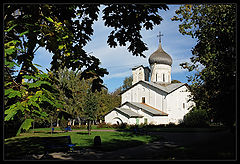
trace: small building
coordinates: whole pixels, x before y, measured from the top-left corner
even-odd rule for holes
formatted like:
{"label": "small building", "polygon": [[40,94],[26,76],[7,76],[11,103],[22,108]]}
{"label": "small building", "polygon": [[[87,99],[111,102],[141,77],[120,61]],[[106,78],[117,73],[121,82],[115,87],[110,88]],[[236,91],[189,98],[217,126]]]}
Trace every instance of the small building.
{"label": "small building", "polygon": [[105,116],[105,123],[116,124],[126,123],[129,124],[167,124],[172,123],[177,124],[184,119],[183,118],[191,109],[195,105],[193,101],[190,101],[191,95],[186,83],[171,83],[171,74],[172,60],[171,56],[162,49],[161,42],[159,42],[159,46],[157,50],[149,57],[150,68],[146,67],[142,65],[132,68],[133,77],[132,86],[126,90],[121,93],[121,106],[115,108],[109,112]]}

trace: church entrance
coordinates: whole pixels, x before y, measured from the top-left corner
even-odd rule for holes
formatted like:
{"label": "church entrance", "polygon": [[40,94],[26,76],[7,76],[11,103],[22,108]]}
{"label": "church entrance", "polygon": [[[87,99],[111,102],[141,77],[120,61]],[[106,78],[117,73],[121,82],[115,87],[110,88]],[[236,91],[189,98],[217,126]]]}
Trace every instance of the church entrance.
{"label": "church entrance", "polygon": [[123,123],[123,122],[119,117],[115,117],[115,119],[114,117],[112,123],[115,124],[119,125]]}

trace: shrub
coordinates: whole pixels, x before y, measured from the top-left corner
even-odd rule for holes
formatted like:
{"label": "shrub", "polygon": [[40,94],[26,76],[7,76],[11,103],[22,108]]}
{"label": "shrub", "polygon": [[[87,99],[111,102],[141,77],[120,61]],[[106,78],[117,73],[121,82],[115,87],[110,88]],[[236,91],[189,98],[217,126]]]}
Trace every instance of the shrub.
{"label": "shrub", "polygon": [[208,120],[207,111],[202,109],[197,109],[195,106],[195,108],[185,115],[182,123],[181,124],[182,126],[187,127],[208,127],[209,125]]}
{"label": "shrub", "polygon": [[103,122],[101,124],[100,122],[97,126],[97,128],[111,128],[112,127],[111,124]]}
{"label": "shrub", "polygon": [[86,129],[88,127],[85,125],[75,125],[73,126],[72,124],[71,128],[74,129]]}
{"label": "shrub", "polygon": [[179,126],[174,123],[170,122],[170,123],[165,125],[165,127],[169,128],[174,127],[175,127]]}

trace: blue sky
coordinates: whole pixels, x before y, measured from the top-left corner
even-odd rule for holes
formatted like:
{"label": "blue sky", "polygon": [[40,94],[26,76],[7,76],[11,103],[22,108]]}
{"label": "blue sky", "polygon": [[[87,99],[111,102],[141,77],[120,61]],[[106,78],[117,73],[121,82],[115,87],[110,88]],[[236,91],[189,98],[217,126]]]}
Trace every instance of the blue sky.
{"label": "blue sky", "polygon": [[[114,48],[110,48],[107,44],[107,38],[110,33],[112,29],[104,26],[104,23],[102,19],[102,14],[100,13],[98,20],[93,24],[94,33],[91,39],[92,39],[83,49],[88,53],[92,52],[91,55],[93,55],[100,59],[102,68],[106,68],[108,71],[110,73],[103,78],[105,86],[107,86],[109,92],[113,92],[116,89],[120,87],[123,83],[124,78],[133,74],[131,69],[135,66],[140,65],[149,66],[148,59],[153,52],[157,50],[159,42],[157,36],[160,30],[163,35],[162,40],[162,48],[171,56],[173,60],[172,69],[172,80],[175,79],[187,84],[187,76],[191,74],[186,70],[182,69],[178,64],[185,62],[190,62],[190,57],[192,57],[191,49],[196,45],[196,39],[193,39],[189,36],[185,36],[181,34],[178,30],[179,22],[171,21],[171,18],[175,15],[175,10],[179,8],[179,5],[168,5],[170,10],[161,10],[159,13],[163,20],[160,25],[154,26],[153,30],[141,30],[142,40],[148,45],[148,50],[143,52],[145,54],[146,58],[135,56],[128,52],[127,47],[122,47],[118,46]],[[45,71],[46,68],[50,69],[50,65],[52,54],[47,51],[43,48],[42,48],[37,51],[33,62],[42,66],[42,70]],[[105,7],[102,5],[101,9]]]}

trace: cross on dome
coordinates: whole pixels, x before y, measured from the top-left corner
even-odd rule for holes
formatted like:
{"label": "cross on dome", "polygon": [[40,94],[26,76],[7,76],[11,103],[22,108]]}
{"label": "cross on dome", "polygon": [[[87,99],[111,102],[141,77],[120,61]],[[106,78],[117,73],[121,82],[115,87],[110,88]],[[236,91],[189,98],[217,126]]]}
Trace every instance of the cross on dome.
{"label": "cross on dome", "polygon": [[156,36],[159,37],[159,43],[161,43],[161,36],[163,36],[163,33],[162,35],[160,31],[159,30],[159,35]]}

